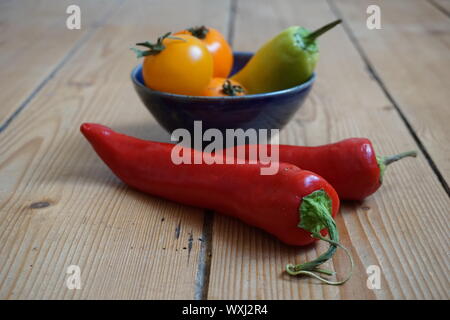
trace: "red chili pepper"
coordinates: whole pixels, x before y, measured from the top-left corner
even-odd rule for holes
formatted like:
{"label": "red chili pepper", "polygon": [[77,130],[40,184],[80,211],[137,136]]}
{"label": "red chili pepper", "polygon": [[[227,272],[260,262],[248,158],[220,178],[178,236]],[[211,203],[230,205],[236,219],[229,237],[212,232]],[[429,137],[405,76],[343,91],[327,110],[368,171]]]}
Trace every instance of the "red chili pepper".
{"label": "red chili pepper", "polygon": [[[173,144],[168,144],[141,140],[121,134],[101,125],[84,123],[81,127],[81,131],[100,157],[121,180],[132,187],[144,192],[188,205],[206,208],[237,218],[248,224],[265,230],[287,244],[301,246],[309,244],[319,238],[330,243],[329,250],[313,261],[297,265],[287,265],[287,272],[293,275],[300,274],[308,275],[330,284],[343,284],[350,276],[341,281],[330,281],[314,273],[334,274],[330,271],[317,268],[331,258],[338,247],[342,247],[339,243],[339,235],[333,217],[339,211],[339,199],[333,187],[318,175],[286,163],[280,163],[278,172],[274,175],[261,175],[262,164],[174,164],[171,158]],[[186,148],[182,152],[191,152],[192,156],[201,152]],[[331,239],[324,238],[327,229]],[[212,155],[203,153],[203,159]]]}
{"label": "red chili pepper", "polygon": [[[374,193],[381,185],[386,167],[390,164],[405,157],[416,157],[417,151],[411,151],[392,156],[382,157],[375,156],[375,152],[370,140],[363,138],[349,138],[336,143],[312,147],[283,145],[279,145],[279,161],[293,164],[303,169],[312,171],[326,179],[336,190],[341,200],[361,200]],[[239,146],[235,148],[235,157],[244,146]],[[248,160],[248,146],[245,146],[245,156]],[[271,151],[271,146],[267,144],[267,149]]]}

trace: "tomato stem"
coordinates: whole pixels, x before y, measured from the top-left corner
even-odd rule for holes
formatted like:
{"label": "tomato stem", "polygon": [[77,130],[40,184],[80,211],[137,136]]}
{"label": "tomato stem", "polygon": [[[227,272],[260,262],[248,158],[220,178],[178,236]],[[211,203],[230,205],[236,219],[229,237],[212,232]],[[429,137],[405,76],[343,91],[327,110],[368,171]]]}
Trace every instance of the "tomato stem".
{"label": "tomato stem", "polygon": [[[339,233],[334,220],[331,215],[331,200],[324,190],[318,190],[303,198],[299,209],[300,215],[300,222],[298,226],[312,233],[312,237],[328,242],[330,245],[327,251],[312,261],[296,265],[288,264],[286,268],[287,273],[291,275],[306,275],[317,279],[325,283],[332,285],[340,285],[346,282],[351,277],[354,265],[353,260],[348,249],[343,246],[339,243]],[[344,280],[336,281],[331,281],[316,274],[321,273],[334,276],[335,272],[328,270],[317,268],[322,264],[331,259],[338,247],[343,249],[349,258],[351,265],[350,271]],[[330,240],[324,237],[319,233],[323,229],[327,229],[329,234]]]}
{"label": "tomato stem", "polygon": [[231,81],[227,79],[223,84],[222,89],[222,93],[229,96],[235,96],[239,94],[240,93],[244,93],[245,91],[242,86],[236,85],[232,85]]}
{"label": "tomato stem", "polygon": [[209,31],[209,29],[205,26],[199,26],[201,27],[196,27],[188,28],[187,31],[189,31],[192,35],[193,36],[199,39],[205,39]]}
{"label": "tomato stem", "polygon": [[140,50],[135,48],[131,48],[136,54],[138,59],[139,58],[144,57],[144,56],[155,55],[161,52],[166,48],[163,43],[163,40],[167,38],[185,41],[187,40],[177,37],[171,36],[171,32],[169,32],[159,37],[158,38],[156,43],[150,43],[149,41],[138,43],[135,44],[138,46],[143,46],[149,49],[150,50]]}

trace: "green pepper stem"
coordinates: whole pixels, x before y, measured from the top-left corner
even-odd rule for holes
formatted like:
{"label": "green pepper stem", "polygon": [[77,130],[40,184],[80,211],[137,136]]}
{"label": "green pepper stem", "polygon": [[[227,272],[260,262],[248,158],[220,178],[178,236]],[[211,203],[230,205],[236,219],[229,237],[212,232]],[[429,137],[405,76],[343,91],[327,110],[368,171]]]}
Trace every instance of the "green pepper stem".
{"label": "green pepper stem", "polygon": [[314,31],[307,35],[304,39],[307,42],[312,42],[314,41],[320,36],[324,33],[331,29],[342,22],[342,20],[340,19],[338,19]]}
{"label": "green pepper stem", "polygon": [[[299,208],[300,218],[300,222],[298,226],[310,232],[312,237],[328,242],[330,245],[327,251],[312,261],[296,265],[288,264],[286,268],[287,273],[291,275],[305,275],[313,277],[325,283],[332,285],[339,285],[344,283],[351,277],[354,265],[353,260],[348,250],[339,243],[339,233],[335,222],[331,215],[332,205],[331,200],[326,192],[322,189],[314,192],[307,196],[303,197],[302,202]],[[346,253],[351,263],[351,267],[350,271],[345,279],[340,281],[331,281],[320,276],[316,273],[321,273],[332,276],[335,272],[328,270],[317,268],[321,265],[332,258],[338,247],[343,249]],[[320,229],[327,229],[329,234],[329,240],[320,234]]]}

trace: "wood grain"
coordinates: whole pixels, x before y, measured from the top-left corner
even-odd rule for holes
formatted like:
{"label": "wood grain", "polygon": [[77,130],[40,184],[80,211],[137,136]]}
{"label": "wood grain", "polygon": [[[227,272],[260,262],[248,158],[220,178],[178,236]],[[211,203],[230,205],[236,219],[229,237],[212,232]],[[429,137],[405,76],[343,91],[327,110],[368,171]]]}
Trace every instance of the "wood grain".
{"label": "wood grain", "polygon": [[[384,184],[379,192],[360,203],[344,203],[337,221],[343,244],[350,248],[356,264],[354,275],[345,285],[338,287],[322,285],[315,280],[290,277],[283,273],[284,266],[288,263],[311,260],[326,249],[326,245],[320,244],[301,249],[287,247],[267,234],[229,218],[216,215],[213,228],[212,261],[208,295],[210,299],[416,299],[449,299],[448,265],[449,231],[448,209],[450,204],[449,199],[423,155],[414,160],[410,159],[397,163],[388,169]],[[371,139],[380,155],[418,148],[402,120],[368,70],[349,37],[341,26],[320,38],[321,56],[317,72],[318,77],[310,96],[295,118],[280,134],[280,143],[315,145],[322,144],[354,136],[365,136]],[[269,38],[291,25],[303,25],[310,28],[316,28],[336,18],[326,1],[239,1],[237,8],[234,49],[254,51]],[[377,264],[381,269],[381,290],[369,290],[366,285],[367,278],[366,267]],[[339,252],[332,261],[332,266],[341,276],[348,270],[348,263],[343,253]],[[392,48],[385,48],[384,55],[390,57]]]}
{"label": "wood grain", "polygon": [[[78,131],[79,124],[86,121],[103,123],[127,134],[155,140],[167,140],[168,136],[155,122],[139,100],[132,87],[129,75],[137,60],[128,48],[138,41],[154,39],[164,32],[202,23],[214,26],[226,33],[229,5],[228,1],[193,1],[181,10],[173,10],[181,3],[177,1],[126,1],[79,49],[73,56],[33,99],[25,110],[1,133],[0,160],[0,299],[36,299],[55,298],[59,299],[116,298],[160,299],[164,298],[193,299],[195,294],[197,270],[202,244],[203,211],[143,195],[128,188],[118,181],[98,158]],[[82,290],[68,290],[65,284],[67,266],[80,265]]]}
{"label": "wood grain", "polygon": [[[42,87],[45,82],[65,63],[67,59],[78,47],[102,22],[117,6],[117,1],[100,0],[95,2],[82,0],[72,1],[67,0],[61,1],[43,0],[39,1],[29,0],[0,2],[0,31],[2,35],[0,43],[0,67],[2,71],[0,75],[0,100],[2,104],[0,111],[0,131],[5,127],[5,122],[12,117],[19,107],[24,108],[28,98]],[[66,26],[66,20],[68,16],[65,9],[72,4],[79,5],[81,10],[81,30],[69,30]]]}
{"label": "wood grain", "polygon": [[[355,1],[338,1],[334,2],[363,50],[373,69],[387,88],[398,107],[408,120],[416,134],[427,150],[448,184],[450,180],[450,147],[449,143],[450,131],[448,124],[450,120],[449,106],[450,96],[450,78],[447,73],[450,68],[450,19],[427,1],[416,0],[408,1],[401,0],[395,1],[373,0]],[[369,30],[366,26],[365,8],[370,4],[379,5],[382,13],[382,30]]]}

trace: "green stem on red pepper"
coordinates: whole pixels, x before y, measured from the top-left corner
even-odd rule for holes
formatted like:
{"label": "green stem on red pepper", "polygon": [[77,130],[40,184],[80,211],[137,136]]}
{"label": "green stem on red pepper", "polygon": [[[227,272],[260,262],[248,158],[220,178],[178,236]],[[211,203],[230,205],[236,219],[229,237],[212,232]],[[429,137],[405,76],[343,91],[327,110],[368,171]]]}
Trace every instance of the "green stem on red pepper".
{"label": "green stem on red pepper", "polygon": [[[331,200],[324,190],[317,190],[307,196],[303,197],[302,202],[299,208],[300,221],[298,227],[302,228],[312,233],[312,237],[328,242],[330,245],[328,250],[313,261],[308,262],[296,265],[288,264],[285,270],[291,275],[305,275],[313,277],[325,283],[332,285],[339,285],[344,283],[351,277],[354,264],[348,249],[343,246],[339,243],[339,233],[334,220],[331,215]],[[317,268],[322,264],[331,259],[338,247],[342,248],[346,253],[349,258],[351,265],[350,271],[345,279],[340,281],[331,281],[316,274],[321,273],[329,275],[336,274],[333,271]],[[330,239],[323,237],[319,232],[324,229],[328,229]]]}
{"label": "green stem on red pepper", "polygon": [[381,183],[386,169],[388,165],[392,163],[402,159],[406,157],[416,157],[417,155],[417,151],[408,151],[402,153],[390,156],[376,157],[377,159],[378,165],[380,169],[380,181]]}

